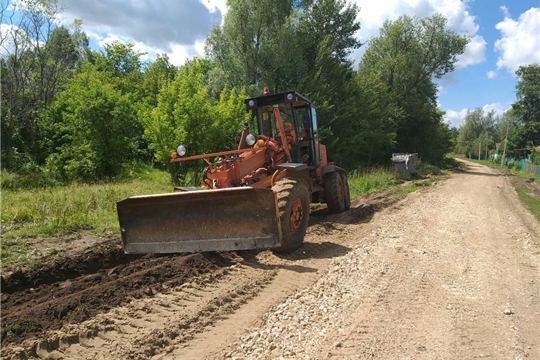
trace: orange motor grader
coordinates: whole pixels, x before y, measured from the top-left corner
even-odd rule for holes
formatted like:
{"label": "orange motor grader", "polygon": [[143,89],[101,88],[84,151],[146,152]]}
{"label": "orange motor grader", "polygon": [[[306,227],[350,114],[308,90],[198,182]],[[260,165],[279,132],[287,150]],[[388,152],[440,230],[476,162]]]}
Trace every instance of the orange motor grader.
{"label": "orange motor grader", "polygon": [[342,212],[350,208],[350,198],[346,172],[327,159],[326,148],[319,140],[316,109],[308,99],[295,91],[275,94],[269,94],[266,88],[263,96],[246,99],[245,104],[258,128],[257,135],[250,133],[249,123],[245,123],[237,150],[191,156],[186,156],[186,147],[181,145],[173,152],[171,162],[181,162],[204,158],[208,166],[203,172],[202,189],[178,187],[171,193],[130,197],[117,203],[117,207],[124,249],[125,253],[175,253],[209,251],[227,251],[270,248],[280,252],[292,251],[302,244],[308,224],[311,202],[325,202],[332,213]]}

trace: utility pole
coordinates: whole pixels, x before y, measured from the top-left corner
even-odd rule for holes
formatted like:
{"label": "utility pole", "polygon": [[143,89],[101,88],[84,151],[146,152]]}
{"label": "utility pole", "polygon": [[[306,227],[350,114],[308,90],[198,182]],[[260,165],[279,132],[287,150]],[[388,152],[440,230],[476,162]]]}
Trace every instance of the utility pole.
{"label": "utility pole", "polygon": [[481,138],[478,139],[480,140],[479,145],[478,160],[481,160]]}
{"label": "utility pole", "polygon": [[488,158],[488,143],[486,139],[486,148],[485,155],[487,161]]}
{"label": "utility pole", "polygon": [[504,162],[505,155],[507,143],[508,135],[509,128],[510,122],[508,122],[507,127],[506,135],[505,140],[503,154],[501,158],[501,166],[503,166]]}

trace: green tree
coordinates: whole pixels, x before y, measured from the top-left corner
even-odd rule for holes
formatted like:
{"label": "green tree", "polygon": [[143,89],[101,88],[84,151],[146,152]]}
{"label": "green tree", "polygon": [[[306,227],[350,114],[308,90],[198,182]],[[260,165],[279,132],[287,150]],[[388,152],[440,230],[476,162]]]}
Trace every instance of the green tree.
{"label": "green tree", "polygon": [[358,97],[361,90],[356,88],[353,78],[354,73],[351,60],[349,56],[352,51],[360,47],[360,43],[356,38],[356,33],[360,29],[360,25],[356,20],[359,10],[358,6],[339,0],[320,0],[312,3],[307,10],[300,13],[298,23],[298,43],[302,53],[301,61],[296,62],[298,69],[297,82],[297,89],[313,101],[318,111],[319,126],[322,140],[328,147],[329,158],[350,169],[354,168],[368,157],[367,153],[357,152],[353,158],[349,152],[365,149],[366,133],[366,123],[358,114]]}
{"label": "green tree", "polygon": [[396,135],[395,151],[404,152],[418,152],[420,156],[428,161],[436,162],[441,160],[440,154],[450,150],[451,143],[446,140],[449,130],[438,110],[436,99],[437,91],[434,80],[454,70],[454,65],[457,61],[457,56],[463,53],[468,39],[446,28],[447,19],[437,14],[427,18],[403,16],[395,21],[386,21],[379,36],[370,42],[360,64],[358,73],[378,77],[386,86],[386,91],[391,95],[396,111],[387,118],[382,120],[386,126],[393,129]]}
{"label": "green tree", "polygon": [[540,64],[533,64],[525,66],[520,66],[516,73],[518,80],[516,87],[517,91],[517,101],[512,105],[513,113],[519,122],[514,129],[516,138],[516,146],[521,148],[528,147],[532,147],[540,145]]}
{"label": "green tree", "polygon": [[158,54],[155,61],[143,64],[143,78],[142,91],[145,98],[145,108],[152,108],[157,106],[159,91],[164,87],[169,85],[176,77],[178,69],[169,62],[169,57],[165,54]]}
{"label": "green tree", "polygon": [[260,1],[246,0],[228,0],[229,8],[222,25],[215,26],[206,40],[206,51],[208,56],[214,63],[210,78],[211,91],[217,96],[223,88],[237,88],[246,87],[251,95],[261,94],[263,86],[268,86],[275,92],[281,90],[278,85],[289,77],[291,70],[301,58],[297,47],[296,34],[289,17],[298,7],[297,2],[290,0],[264,0]]}
{"label": "green tree", "polygon": [[181,67],[175,80],[167,86],[163,87],[158,96],[158,105],[150,112],[145,114],[143,120],[145,128],[145,137],[155,154],[156,161],[167,168],[171,174],[173,181],[183,180],[188,172],[194,172],[198,175],[205,163],[201,161],[195,161],[178,164],[170,164],[170,155],[178,145],[183,144],[187,147],[190,156],[233,149],[235,145],[236,136],[241,129],[243,124],[248,118],[243,101],[246,97],[245,91],[238,93],[234,90],[223,90],[218,101],[210,97],[208,89],[205,84],[205,79],[210,68],[209,60],[195,59]]}
{"label": "green tree", "polygon": [[[207,53],[213,65],[208,80],[210,92],[216,96],[224,88],[246,88],[250,95],[260,95],[264,86],[269,86],[272,93],[295,89],[308,97],[318,108],[320,134],[329,148],[329,152],[334,160],[339,160],[338,149],[345,144],[357,143],[361,139],[356,136],[349,140],[352,128],[358,129],[363,126],[351,104],[355,103],[352,79],[354,74],[349,54],[361,45],[355,36],[360,27],[357,21],[358,7],[341,0],[294,1],[287,0],[273,1],[234,0],[229,2],[230,8],[224,20],[223,26],[216,26],[207,39]],[[355,166],[349,157],[346,163],[350,168]]]}
{"label": "green tree", "polygon": [[143,81],[143,74],[142,70],[143,66],[141,58],[145,54],[134,50],[134,43],[123,43],[115,41],[111,44],[104,44],[104,50],[94,54],[92,61],[97,70],[106,72],[116,79],[117,87],[126,94],[131,93],[134,97],[134,101],[140,100],[144,94],[140,91]]}
{"label": "green tree", "polygon": [[135,108],[130,94],[125,94],[116,87],[115,80],[108,73],[101,71],[90,65],[85,65],[81,73],[74,77],[68,89],[60,95],[42,118],[41,127],[46,135],[42,146],[51,152],[47,159],[47,166],[63,180],[93,181],[116,176],[121,172],[123,164],[130,161],[135,147],[134,139],[139,137],[139,126]]}
{"label": "green tree", "polygon": [[386,89],[386,85],[376,77],[364,72],[356,75],[348,90],[347,99],[340,107],[347,109],[348,115],[339,119],[333,124],[332,131],[335,140],[333,144],[332,150],[337,157],[336,161],[348,168],[354,168],[362,164],[383,163],[389,159],[389,152],[395,145],[395,131],[387,126],[387,120],[399,111],[394,105],[392,98]]}
{"label": "green tree", "polygon": [[481,108],[477,108],[467,112],[464,124],[460,127],[456,145],[456,152],[467,155],[470,158],[477,158],[485,153],[485,147],[492,148],[496,141],[500,141],[500,135],[497,130],[497,123],[500,119],[495,115],[494,111],[486,112]]}
{"label": "green tree", "polygon": [[35,145],[39,143],[40,135],[36,120],[44,109],[51,104],[57,94],[65,89],[69,80],[78,70],[84,61],[88,42],[86,35],[80,31],[80,21],[75,21],[70,29],[57,25],[62,8],[56,0],[37,1],[33,0],[9,1],[3,1],[0,10],[0,17],[4,26],[0,39],[0,45],[3,49],[3,56],[0,60],[2,96],[1,102],[2,112],[1,119],[2,123],[1,138],[2,166],[17,170],[22,165],[15,161],[18,154],[25,154],[24,161],[41,163],[44,159],[40,150]]}

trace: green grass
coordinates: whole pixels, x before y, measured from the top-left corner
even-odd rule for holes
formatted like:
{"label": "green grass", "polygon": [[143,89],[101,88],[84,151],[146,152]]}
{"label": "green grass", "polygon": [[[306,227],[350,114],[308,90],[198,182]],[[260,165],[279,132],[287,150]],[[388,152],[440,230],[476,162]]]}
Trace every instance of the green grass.
{"label": "green grass", "polygon": [[378,167],[367,170],[361,173],[353,172],[348,175],[348,181],[352,200],[353,199],[371,193],[383,191],[395,185],[396,185],[397,178],[396,174],[387,168],[382,167]]}
{"label": "green grass", "polygon": [[[384,167],[377,167],[369,169],[361,173],[353,172],[348,175],[348,180],[352,199],[357,198],[372,193],[380,192],[391,189],[391,193],[400,196],[404,196],[409,193],[416,191],[424,187],[432,185],[438,180],[436,176],[449,174],[449,170],[442,170],[435,166],[429,164],[421,163],[417,166],[417,174],[413,176],[409,175],[400,175],[388,168]],[[435,178],[430,177],[435,176]]]}
{"label": "green grass", "polygon": [[55,236],[79,230],[93,230],[97,232],[102,232],[117,227],[116,202],[133,195],[168,192],[173,189],[168,180],[168,175],[164,174],[163,178],[157,181],[137,180],[127,183],[90,185],[73,185],[65,187],[56,187],[37,190],[27,190],[15,191],[3,190],[2,195],[2,221],[3,239],[7,239],[17,236],[30,236],[43,235]]}
{"label": "green grass", "polygon": [[465,160],[483,165],[493,168],[498,169],[504,169],[508,170],[508,167],[504,166],[503,166],[499,163],[495,163],[491,161],[485,160],[467,159],[465,159]]}
{"label": "green grass", "polygon": [[490,161],[483,160],[479,160],[467,159],[467,161],[470,161],[496,169],[502,170],[506,170],[522,178],[527,179],[534,179],[534,181],[540,184],[540,178],[539,178],[534,175],[525,172],[521,170],[517,170],[513,168],[508,168],[510,167],[500,165],[500,163],[494,163]]}
{"label": "green grass", "polygon": [[540,221],[540,199],[533,196],[529,195],[526,188],[520,185],[516,186],[516,190],[521,201],[526,209],[527,209],[535,216],[538,221]]}
{"label": "green grass", "polygon": [[22,261],[32,255],[38,255],[32,247],[32,239],[38,237],[55,237],[81,231],[86,231],[92,234],[119,234],[116,206],[116,202],[134,195],[169,192],[173,191],[168,173],[148,168],[132,174],[132,180],[115,183],[88,184],[75,184],[67,186],[58,186],[20,190],[3,189],[1,211],[2,238],[1,259],[3,263]]}

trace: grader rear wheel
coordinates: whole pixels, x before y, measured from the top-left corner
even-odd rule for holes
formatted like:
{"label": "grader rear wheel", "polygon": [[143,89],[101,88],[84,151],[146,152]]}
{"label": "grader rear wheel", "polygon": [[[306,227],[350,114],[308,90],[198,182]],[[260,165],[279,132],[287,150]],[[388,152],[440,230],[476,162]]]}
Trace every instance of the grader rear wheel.
{"label": "grader rear wheel", "polygon": [[277,197],[282,236],[282,241],[280,246],[272,250],[276,252],[289,252],[298,248],[302,243],[308,226],[309,214],[310,194],[307,186],[303,180],[292,178],[286,178],[279,181],[274,185],[273,190]]}

